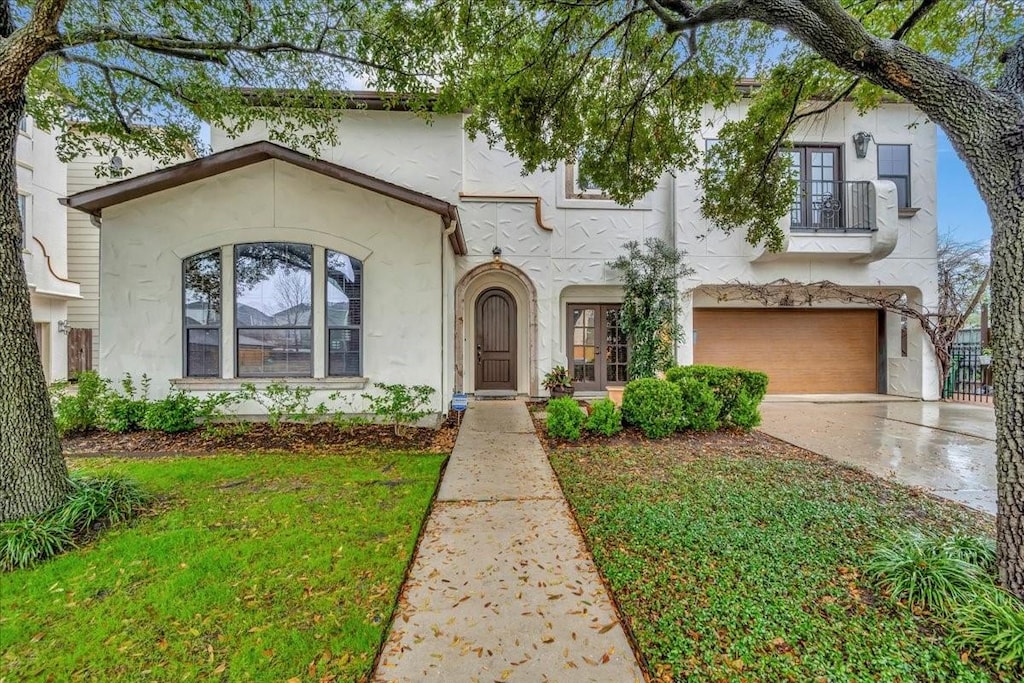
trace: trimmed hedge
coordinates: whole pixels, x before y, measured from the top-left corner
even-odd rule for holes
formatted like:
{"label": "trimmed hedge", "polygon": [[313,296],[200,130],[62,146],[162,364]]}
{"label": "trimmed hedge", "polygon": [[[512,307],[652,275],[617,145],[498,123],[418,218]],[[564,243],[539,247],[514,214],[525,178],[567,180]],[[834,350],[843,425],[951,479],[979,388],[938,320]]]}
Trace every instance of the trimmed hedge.
{"label": "trimmed hedge", "polygon": [[682,400],[681,414],[678,427],[680,430],[687,429],[702,431],[714,431],[720,427],[719,416],[722,404],[713,391],[707,384],[692,378],[682,377],[673,382],[679,387]]}
{"label": "trimmed hedge", "polygon": [[584,427],[589,431],[597,432],[605,436],[612,436],[622,431],[622,414],[613,401],[607,398],[594,401],[591,406],[591,413]]}
{"label": "trimmed hedge", "polygon": [[622,412],[625,421],[640,428],[650,438],[662,438],[674,432],[679,425],[683,407],[682,395],[679,387],[673,382],[652,378],[641,378],[628,383],[623,393]]}
{"label": "trimmed hedge", "polygon": [[574,398],[563,397],[550,400],[547,405],[547,419],[546,423],[548,434],[553,437],[557,437],[574,441],[579,440],[582,427],[588,418]]}
{"label": "trimmed hedge", "polygon": [[669,369],[666,373],[666,380],[674,382],[686,378],[700,381],[710,387],[721,403],[718,419],[722,422],[731,421],[740,399],[741,392],[745,392],[749,401],[753,401],[755,408],[764,398],[768,384],[768,377],[765,373],[734,368],[705,365],[693,365],[691,366],[677,366]]}

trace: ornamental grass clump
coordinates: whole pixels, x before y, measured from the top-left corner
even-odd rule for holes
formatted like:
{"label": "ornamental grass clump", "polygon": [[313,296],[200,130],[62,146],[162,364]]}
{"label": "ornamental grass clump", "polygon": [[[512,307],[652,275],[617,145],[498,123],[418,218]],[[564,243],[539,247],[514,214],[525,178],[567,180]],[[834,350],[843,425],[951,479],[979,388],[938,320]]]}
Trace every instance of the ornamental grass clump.
{"label": "ornamental grass clump", "polygon": [[918,534],[909,534],[877,547],[865,566],[866,575],[874,581],[876,586],[889,595],[892,600],[905,602],[913,608],[923,608],[940,615],[947,614],[959,605],[966,604],[973,596],[985,574],[976,566],[952,553],[942,540]]}
{"label": "ornamental grass clump", "polygon": [[546,425],[548,434],[553,437],[575,441],[580,439],[582,427],[586,421],[587,417],[576,401],[569,397],[563,397],[550,400],[547,404],[547,416]]}
{"label": "ornamental grass clump", "polygon": [[957,646],[968,650],[978,659],[985,661],[997,671],[1005,675],[1005,680],[1024,680],[1024,604],[1005,591],[993,585],[989,585],[974,596],[969,604],[960,607],[952,614],[953,628],[953,641]]}
{"label": "ornamental grass clump", "polygon": [[150,497],[133,482],[117,475],[94,477],[71,475],[72,490],[62,506],[40,516],[0,523],[0,570],[6,571],[30,566],[72,548],[76,543],[76,537],[90,534],[104,527],[124,522],[137,515],[151,501]]}
{"label": "ornamental grass clump", "polygon": [[1024,681],[1024,603],[995,584],[995,543],[990,539],[959,534],[944,538],[927,537],[918,533],[912,533],[877,548],[866,567],[866,574],[894,600],[907,602],[911,607],[924,608],[938,617],[951,631],[954,644],[991,667],[1007,680]]}

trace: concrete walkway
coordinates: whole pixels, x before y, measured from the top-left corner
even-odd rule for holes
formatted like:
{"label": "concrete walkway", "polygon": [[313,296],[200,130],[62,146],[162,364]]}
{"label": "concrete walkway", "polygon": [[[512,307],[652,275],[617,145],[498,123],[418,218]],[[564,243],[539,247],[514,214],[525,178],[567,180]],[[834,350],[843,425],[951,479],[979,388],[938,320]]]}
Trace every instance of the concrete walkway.
{"label": "concrete walkway", "polygon": [[405,587],[374,681],[607,681],[643,681],[642,673],[592,560],[583,543],[523,403],[518,401],[471,402]]}
{"label": "concrete walkway", "polygon": [[856,466],[878,476],[887,477],[992,514],[996,512],[996,470],[994,410],[990,406],[935,402],[909,402],[877,401],[860,403],[776,402],[762,403],[763,431],[775,437],[843,463]]}

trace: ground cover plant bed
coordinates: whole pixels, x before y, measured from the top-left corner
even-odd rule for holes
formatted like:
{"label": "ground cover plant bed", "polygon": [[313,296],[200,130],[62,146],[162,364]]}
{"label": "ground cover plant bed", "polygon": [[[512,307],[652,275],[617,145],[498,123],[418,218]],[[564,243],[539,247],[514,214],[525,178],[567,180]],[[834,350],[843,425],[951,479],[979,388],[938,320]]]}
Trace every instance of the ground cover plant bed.
{"label": "ground cover plant bed", "polygon": [[453,415],[438,429],[407,427],[398,436],[391,425],[365,424],[342,429],[329,422],[311,424],[297,423],[283,423],[273,426],[264,422],[247,423],[244,430],[236,430],[226,423],[212,431],[201,427],[190,431],[169,433],[152,430],[117,433],[100,430],[74,433],[63,438],[63,450],[69,456],[104,454],[162,454],[183,453],[288,451],[293,452],[327,452],[366,448],[382,448],[441,453],[448,453],[453,448],[458,429],[457,420]]}
{"label": "ground cover plant bed", "polygon": [[135,480],[158,500],[136,523],[107,529],[89,544],[34,567],[0,574],[0,681],[56,680],[139,681],[151,680],[358,681],[369,675],[439,477],[445,455],[377,450],[344,454],[231,454],[143,459],[95,458],[71,460],[72,469],[97,475],[115,472]]}
{"label": "ground cover plant bed", "polygon": [[645,440],[628,430],[612,438],[574,444],[544,439],[553,465],[601,571],[620,606],[655,679],[666,681],[991,681],[999,678],[968,652],[962,652],[934,617],[892,602],[872,589],[862,571],[875,545],[911,528],[933,534],[963,533],[992,536],[993,518],[840,465],[757,432],[727,431],[677,434],[656,442]]}

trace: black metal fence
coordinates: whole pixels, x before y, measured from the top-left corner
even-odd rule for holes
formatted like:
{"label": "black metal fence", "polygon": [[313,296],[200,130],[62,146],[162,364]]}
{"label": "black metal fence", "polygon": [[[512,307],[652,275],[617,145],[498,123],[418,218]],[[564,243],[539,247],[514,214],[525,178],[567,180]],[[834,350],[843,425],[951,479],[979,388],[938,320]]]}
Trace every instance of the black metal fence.
{"label": "black metal fence", "polygon": [[944,386],[943,397],[961,401],[989,402],[992,396],[992,379],[991,356],[985,353],[981,343],[966,342],[968,343],[953,343],[951,350],[949,372]]}
{"label": "black metal fence", "polygon": [[803,180],[799,182],[797,192],[791,207],[791,229],[798,231],[870,231],[876,229],[874,193],[869,181]]}

